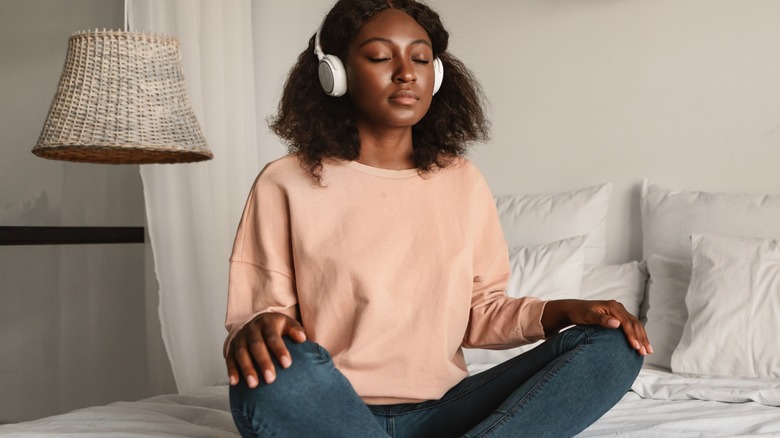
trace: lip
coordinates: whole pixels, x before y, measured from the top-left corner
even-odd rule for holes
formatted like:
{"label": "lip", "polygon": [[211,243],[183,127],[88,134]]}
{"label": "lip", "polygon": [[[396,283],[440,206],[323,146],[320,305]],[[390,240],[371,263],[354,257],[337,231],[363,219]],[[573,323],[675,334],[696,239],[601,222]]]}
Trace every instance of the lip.
{"label": "lip", "polygon": [[411,90],[404,89],[397,91],[390,96],[390,100],[400,104],[409,105],[415,103],[419,100],[419,96]]}

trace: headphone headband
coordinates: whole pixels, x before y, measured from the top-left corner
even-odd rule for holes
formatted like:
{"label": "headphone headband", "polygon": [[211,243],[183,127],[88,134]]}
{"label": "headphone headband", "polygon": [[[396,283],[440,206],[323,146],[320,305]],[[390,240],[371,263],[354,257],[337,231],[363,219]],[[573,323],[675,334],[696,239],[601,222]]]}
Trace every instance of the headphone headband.
{"label": "headphone headband", "polygon": [[322,60],[325,55],[324,54],[321,48],[320,42],[321,26],[317,31],[315,35],[315,45],[314,52],[318,59],[318,60]]}

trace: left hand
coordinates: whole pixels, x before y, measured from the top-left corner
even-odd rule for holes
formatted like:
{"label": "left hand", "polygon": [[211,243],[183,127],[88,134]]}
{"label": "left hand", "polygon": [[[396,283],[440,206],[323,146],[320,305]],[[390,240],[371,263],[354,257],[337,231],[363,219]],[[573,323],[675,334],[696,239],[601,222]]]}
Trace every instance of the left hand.
{"label": "left hand", "polygon": [[542,323],[546,334],[550,335],[572,324],[597,325],[612,329],[622,328],[629,343],[637,352],[643,356],[654,353],[647,336],[644,326],[635,316],[628,312],[622,304],[614,300],[606,301],[572,300],[553,300],[546,303],[542,319]]}

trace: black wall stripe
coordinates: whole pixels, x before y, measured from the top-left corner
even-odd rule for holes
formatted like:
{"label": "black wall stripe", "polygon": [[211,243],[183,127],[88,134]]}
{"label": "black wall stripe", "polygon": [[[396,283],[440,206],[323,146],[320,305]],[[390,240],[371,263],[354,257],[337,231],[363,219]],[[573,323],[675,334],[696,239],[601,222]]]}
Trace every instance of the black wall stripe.
{"label": "black wall stripe", "polygon": [[52,245],[75,244],[104,244],[143,243],[145,239],[144,227],[55,227],[33,226],[0,226],[0,246],[17,245]]}

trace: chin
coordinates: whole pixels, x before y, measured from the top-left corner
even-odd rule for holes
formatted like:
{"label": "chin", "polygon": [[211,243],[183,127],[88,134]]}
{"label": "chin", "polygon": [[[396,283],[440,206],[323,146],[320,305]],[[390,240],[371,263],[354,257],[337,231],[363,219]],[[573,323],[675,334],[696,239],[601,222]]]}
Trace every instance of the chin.
{"label": "chin", "polygon": [[397,125],[402,126],[408,126],[410,127],[416,125],[419,121],[423,119],[427,112],[420,113],[419,111],[414,111],[406,114],[400,115],[392,119]]}

